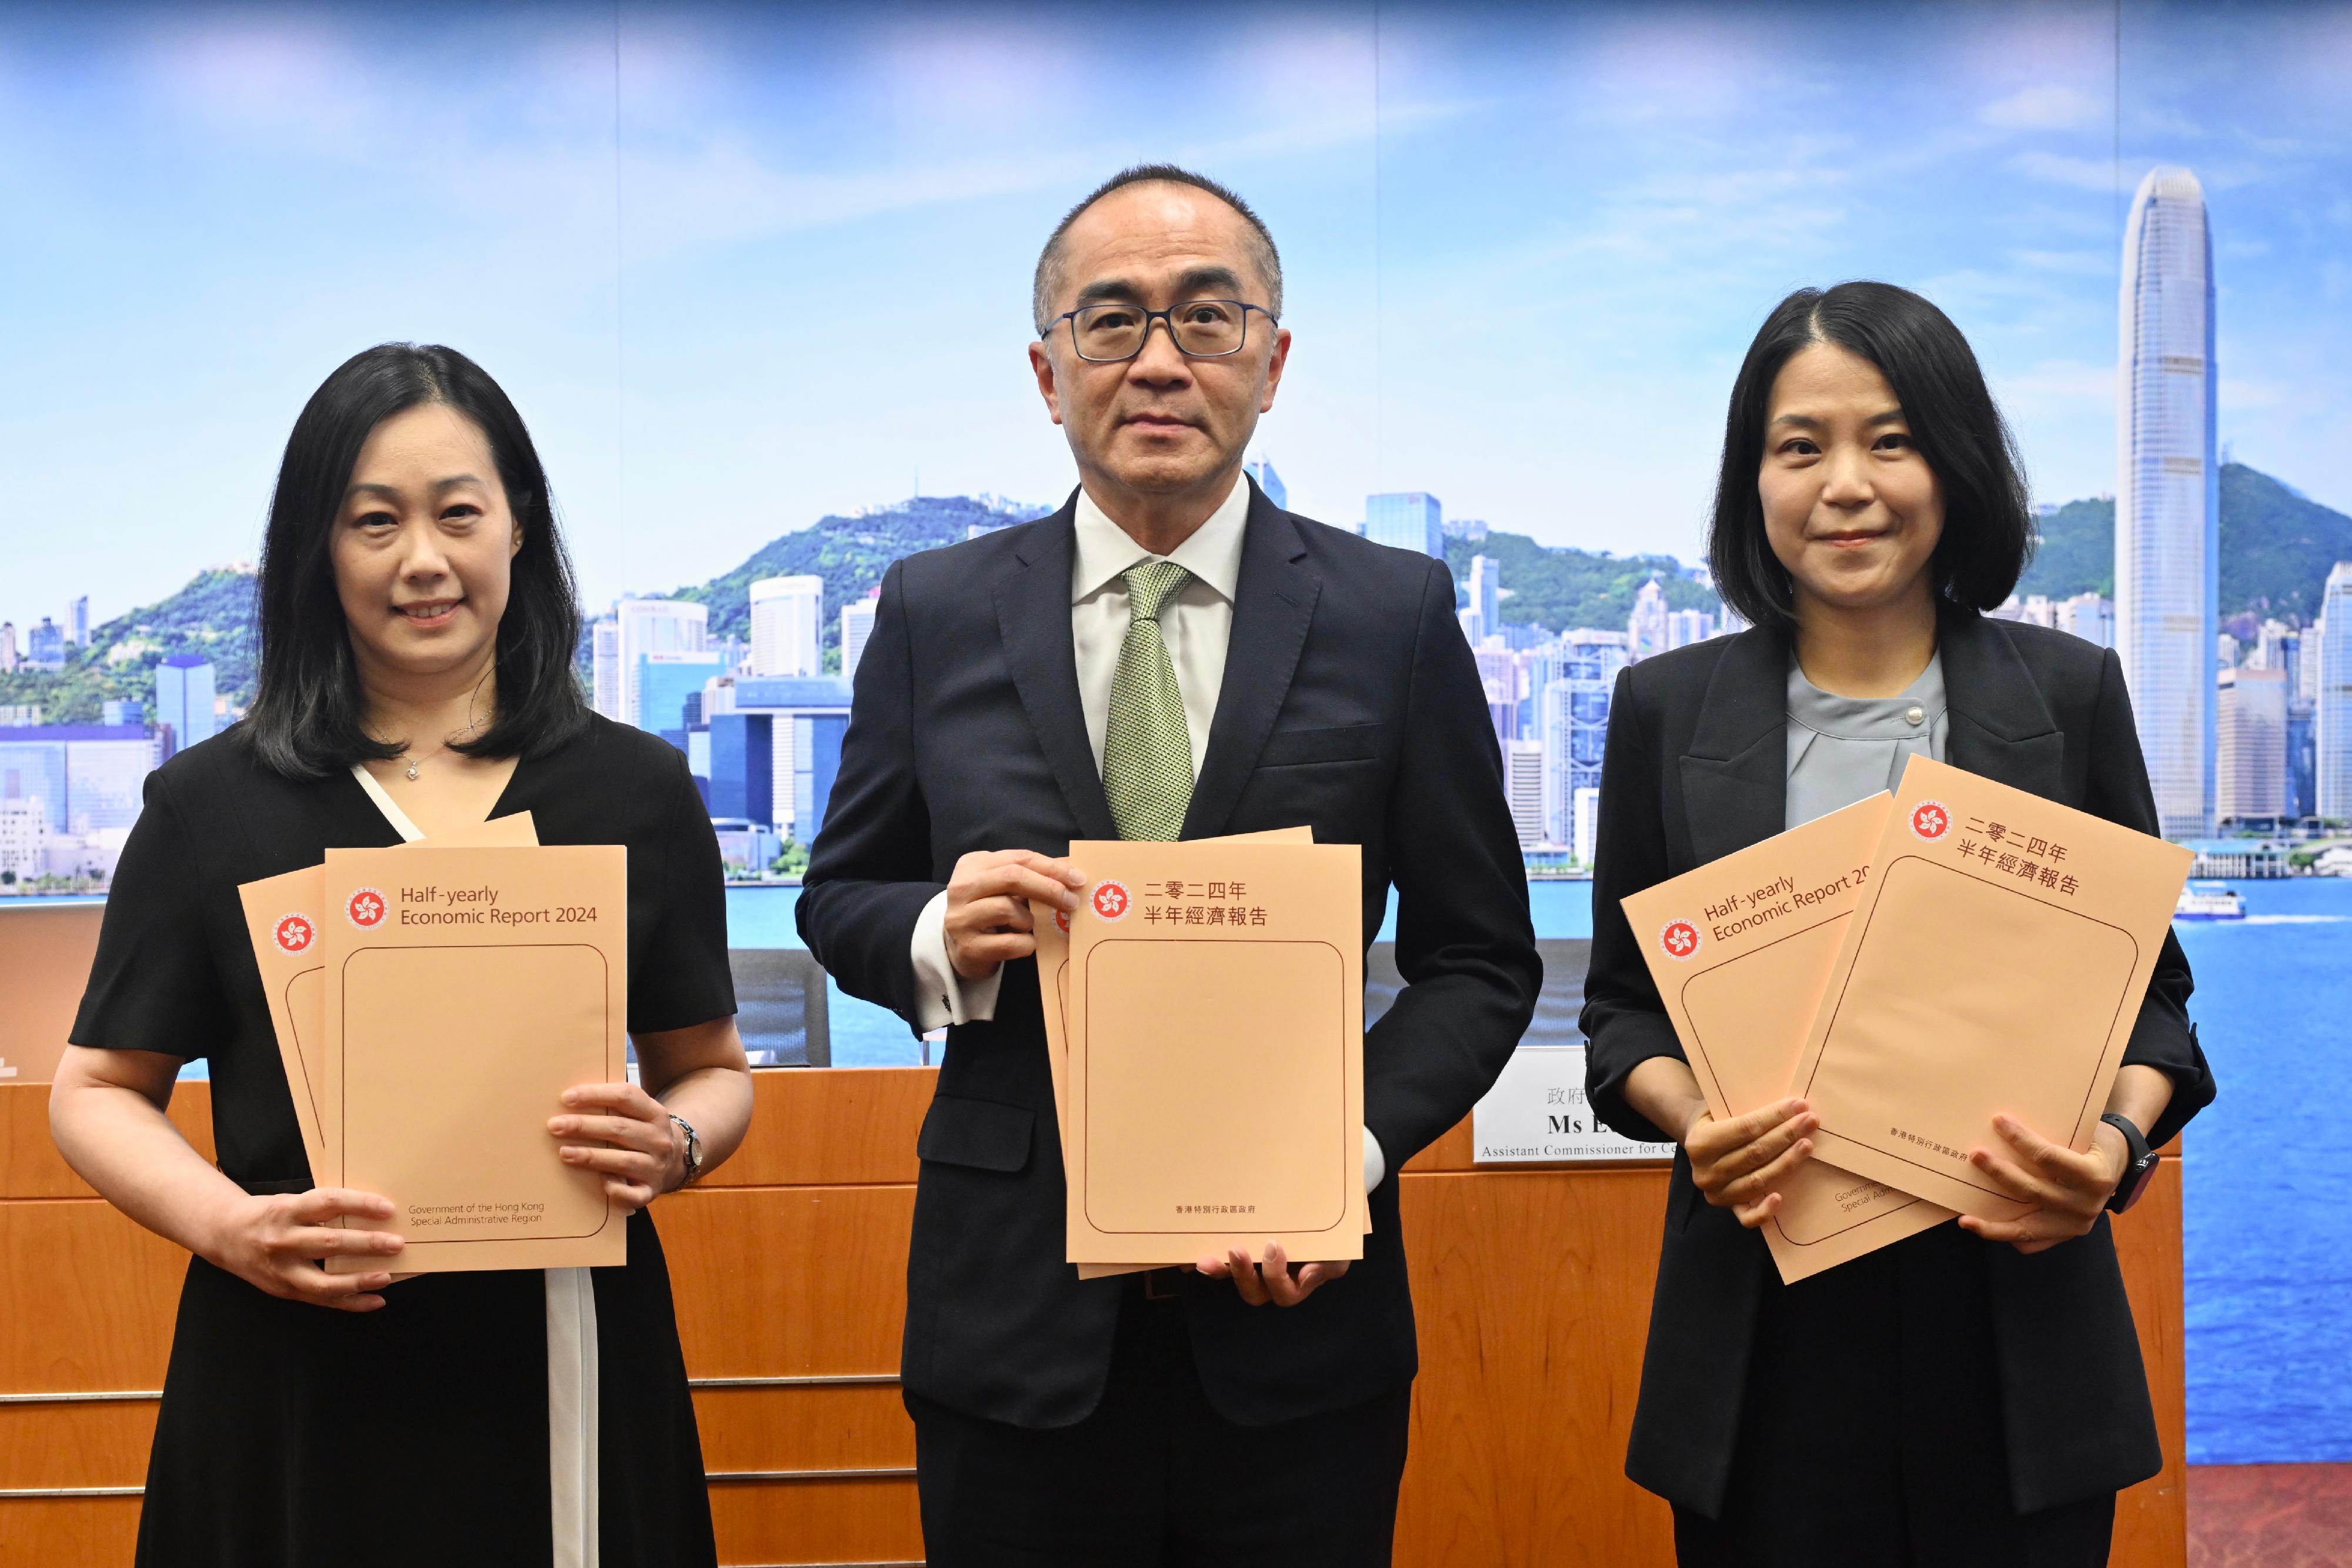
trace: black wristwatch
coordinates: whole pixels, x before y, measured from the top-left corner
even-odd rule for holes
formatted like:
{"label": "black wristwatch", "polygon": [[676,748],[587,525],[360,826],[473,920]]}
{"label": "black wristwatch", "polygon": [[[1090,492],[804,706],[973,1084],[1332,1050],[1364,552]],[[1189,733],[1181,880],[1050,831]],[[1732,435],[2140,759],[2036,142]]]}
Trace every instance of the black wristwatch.
{"label": "black wristwatch", "polygon": [[2126,1210],[2142,1197],[2159,1163],[2159,1155],[2150,1148],[2144,1134],[2130,1120],[2121,1114],[2110,1113],[2102,1116],[2103,1122],[2115,1127],[2124,1137],[2127,1149],[2127,1162],[2120,1180],[2105,1206],[2109,1211],[2119,1214]]}
{"label": "black wristwatch", "polygon": [[691,1185],[698,1176],[702,1164],[702,1151],[698,1133],[691,1124],[673,1113],[669,1117],[682,1133],[684,1141],[683,1157],[684,1172],[681,1186]]}

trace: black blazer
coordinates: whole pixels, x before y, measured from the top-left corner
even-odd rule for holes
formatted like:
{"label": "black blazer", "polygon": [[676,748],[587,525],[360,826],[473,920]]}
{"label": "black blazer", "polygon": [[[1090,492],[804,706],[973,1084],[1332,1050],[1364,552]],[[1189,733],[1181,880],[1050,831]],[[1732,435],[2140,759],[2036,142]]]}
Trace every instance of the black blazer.
{"label": "black blazer", "polygon": [[[1600,1119],[1631,1137],[1670,1140],[1625,1102],[1626,1076],[1649,1057],[1684,1058],[1619,900],[1784,830],[1787,636],[1760,628],[1643,661],[1621,674],[1612,711],[1599,811],[1591,954],[1581,1026],[1590,1041],[1587,1092]],[[2117,1490],[2158,1472],[2162,1461],[2141,1359],[2105,1217],[2086,1236],[2028,1258],[2005,1244],[1986,1247],[2013,1504],[2026,1512]],[[1947,615],[1938,637],[1950,713],[1948,759],[1954,766],[2153,834],[2158,822],[2117,655],[2066,633],[1964,613]],[[1625,1469],[1639,1485],[1711,1517],[1719,1511],[1732,1460],[1759,1291],[1781,1289],[1762,1238],[1702,1198],[1680,1155],[1675,1163],[1645,1364]],[[2166,1071],[2175,1093],[2149,1141],[2163,1144],[2215,1096],[2215,1085],[2184,1009],[2192,980],[2179,942],[2168,935],[2124,1059]]]}
{"label": "black blazer", "polygon": [[[1248,1308],[1229,1283],[1183,1276],[1187,1321],[1206,1396],[1228,1419],[1263,1425],[1358,1403],[1409,1381],[1418,1366],[1393,1173],[1467,1113],[1499,1072],[1530,1019],[1540,982],[1522,866],[1483,689],[1454,616],[1454,584],[1442,562],[1380,546],[1277,509],[1253,486],[1223,682],[1183,838],[1311,824],[1318,841],[1361,845],[1366,943],[1379,931],[1391,881],[1401,894],[1396,964],[1408,985],[1365,1040],[1365,1116],[1391,1173],[1372,1196],[1373,1229],[1360,1264],[1296,1309]],[[846,991],[915,1017],[909,949],[914,921],[965,852],[1021,847],[1059,856],[1074,838],[1117,839],[1083,718],[1070,626],[1074,498],[1052,517],[901,560],[886,574],[833,793],[797,910],[803,939]],[[922,1161],[910,1249],[902,1380],[910,1392],[973,1415],[1036,1428],[1068,1426],[1088,1416],[1101,1396],[1123,1285],[1116,1279],[1081,1283],[1065,1258],[1065,1183],[1034,959],[1005,969],[993,1020],[953,1027],[918,1149]]]}

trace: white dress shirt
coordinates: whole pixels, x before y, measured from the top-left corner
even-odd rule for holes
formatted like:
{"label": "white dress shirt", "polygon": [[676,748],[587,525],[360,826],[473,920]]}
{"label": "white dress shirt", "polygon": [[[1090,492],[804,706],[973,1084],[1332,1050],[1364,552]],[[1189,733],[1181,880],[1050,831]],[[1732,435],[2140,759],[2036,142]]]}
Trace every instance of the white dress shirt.
{"label": "white dress shirt", "polygon": [[[1098,775],[1102,766],[1112,683],[1132,616],[1124,573],[1137,565],[1168,559],[1192,574],[1180,591],[1163,602],[1159,619],[1190,731],[1193,772],[1198,778],[1222,686],[1252,487],[1237,476],[1230,494],[1198,528],[1165,558],[1143,549],[1081,489],[1076,504],[1071,610],[1075,664],[1084,718]],[[910,945],[921,1028],[927,1032],[957,1023],[992,1019],[1003,967],[976,981],[958,976],[948,956],[944,927],[945,891],[928,902],[915,925]],[[1385,1161],[1368,1130],[1365,1140],[1366,1188],[1378,1186]]]}

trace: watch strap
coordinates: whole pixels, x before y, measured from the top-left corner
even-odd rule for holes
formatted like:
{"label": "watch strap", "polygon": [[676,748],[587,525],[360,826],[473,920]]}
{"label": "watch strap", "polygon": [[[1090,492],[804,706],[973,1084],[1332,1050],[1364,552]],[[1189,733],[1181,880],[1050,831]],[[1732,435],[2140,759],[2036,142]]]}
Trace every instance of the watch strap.
{"label": "watch strap", "polygon": [[2129,1119],[2115,1112],[2102,1115],[2101,1121],[2116,1128],[2126,1141],[2127,1153],[2126,1167],[2105,1207],[2112,1212],[2122,1213],[2139,1198],[2158,1163],[2158,1157],[2149,1145],[2144,1133]]}

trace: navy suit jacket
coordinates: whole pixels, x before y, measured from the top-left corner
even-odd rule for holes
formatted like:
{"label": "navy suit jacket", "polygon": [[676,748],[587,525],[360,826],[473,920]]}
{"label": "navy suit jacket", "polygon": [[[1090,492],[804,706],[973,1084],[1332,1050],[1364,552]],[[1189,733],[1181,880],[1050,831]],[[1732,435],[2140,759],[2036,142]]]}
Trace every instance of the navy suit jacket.
{"label": "navy suit jacket", "polygon": [[[1624,1099],[1625,1079],[1645,1059],[1684,1056],[1620,902],[1625,896],[1783,831],[1786,805],[1786,635],[1762,627],[1643,661],[1620,674],[1611,716],[1598,823],[1591,953],[1581,1025],[1589,1040],[1588,1095],[1601,1121],[1633,1138],[1671,1141]],[[1986,1243],[2011,1492],[2016,1509],[2028,1512],[2119,1490],[2161,1469],[2156,1425],[2111,1232],[2104,1215],[2088,1235],[2032,1256]],[[2152,835],[2158,822],[2117,655],[2063,632],[1956,612],[1944,616],[1938,638],[1950,714],[1950,764]],[[1678,1153],[1673,1172],[1649,1340],[1626,1469],[1640,1485],[1712,1518],[1720,1510],[1733,1459],[1760,1291],[1781,1289],[1761,1236],[1703,1198]],[[2158,1067],[2175,1081],[2174,1095],[2148,1140],[2162,1145],[2214,1096],[2215,1085],[2184,1008],[2193,985],[2179,943],[2168,934],[2123,1061]]]}
{"label": "navy suit jacket", "polygon": [[[1362,1262],[1294,1309],[1249,1308],[1229,1282],[1182,1276],[1188,1325],[1206,1396],[1229,1419],[1257,1426],[1351,1406],[1398,1387],[1418,1366],[1394,1173],[1463,1116],[1498,1074],[1530,1019],[1540,980],[1517,842],[1503,791],[1498,747],[1444,563],[1369,542],[1276,508],[1253,485],[1223,683],[1181,835],[1187,839],[1310,824],[1318,841],[1362,846],[1362,926],[1367,945],[1381,926],[1391,882],[1400,894],[1396,964],[1407,986],[1365,1039],[1365,1117],[1388,1162]],[[1081,711],[1070,622],[1075,497],[1051,517],[897,562],[885,576],[828,811],[797,909],[803,940],[846,992],[916,1017],[910,945],[915,920],[964,852],[1020,847],[1061,856],[1072,840],[1117,838]],[[1087,1416],[1101,1396],[1124,1284],[1118,1279],[1081,1282],[1065,1258],[1065,1180],[1034,959],[1006,966],[993,1020],[951,1027],[935,1098],[922,1129],[901,1378],[908,1391],[971,1415],[1032,1427],[1066,1427]]]}

